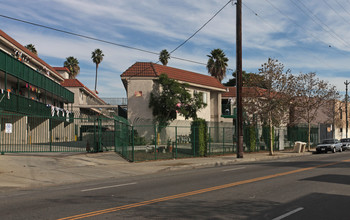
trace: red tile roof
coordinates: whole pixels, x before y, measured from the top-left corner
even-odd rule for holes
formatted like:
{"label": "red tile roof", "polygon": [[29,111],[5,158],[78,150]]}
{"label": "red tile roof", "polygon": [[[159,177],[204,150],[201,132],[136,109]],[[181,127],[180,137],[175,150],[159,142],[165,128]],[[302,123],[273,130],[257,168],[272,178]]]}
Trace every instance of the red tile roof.
{"label": "red tile roof", "polygon": [[221,84],[217,79],[211,76],[201,74],[193,72],[166,66],[149,62],[136,62],[123,73],[120,77],[159,77],[162,73],[167,74],[169,78],[180,81],[211,87],[222,89],[226,89],[226,87]]}
{"label": "red tile roof", "polygon": [[[242,87],[242,97],[254,97],[261,96],[266,90],[261,88],[251,87]],[[226,97],[228,98],[233,97],[237,97],[237,91],[236,87],[226,87],[230,90],[227,92],[222,94],[222,97]]]}
{"label": "red tile roof", "polygon": [[48,64],[37,56],[37,55],[33,53],[25,47],[12,38],[0,29],[0,36],[1,36],[11,43],[17,47],[21,50],[30,55],[31,58],[34,59],[43,65],[47,68],[51,70],[53,72],[60,78],[63,79],[63,77],[59,74],[57,73],[55,69]]}
{"label": "red tile roof", "polygon": [[77,79],[66,79],[60,84],[64,87],[80,87],[85,89],[89,92],[94,96],[105,104],[107,104],[95,93],[89,89],[82,83]]}
{"label": "red tile roof", "polygon": [[70,72],[68,68],[66,67],[52,67],[57,71],[67,71],[69,73]]}

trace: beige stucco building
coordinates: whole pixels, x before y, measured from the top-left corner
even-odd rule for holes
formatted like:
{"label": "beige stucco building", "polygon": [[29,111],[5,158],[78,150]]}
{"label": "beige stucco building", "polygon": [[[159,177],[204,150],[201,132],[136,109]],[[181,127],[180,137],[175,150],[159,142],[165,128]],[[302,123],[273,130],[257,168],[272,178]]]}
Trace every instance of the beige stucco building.
{"label": "beige stucco building", "polygon": [[[199,118],[203,118],[208,122],[212,122],[216,123],[221,121],[221,98],[222,93],[226,92],[226,88],[215,78],[210,76],[171,67],[148,62],[136,62],[121,75],[121,78],[126,90],[128,102],[128,119],[132,124],[139,123],[151,123],[153,119],[152,110],[149,108],[150,94],[158,88],[157,78],[164,73],[171,79],[173,79],[181,83],[187,83],[189,86],[188,90],[192,94],[196,92],[201,92],[203,95],[203,100],[207,105],[206,107],[200,110],[197,114]],[[178,114],[176,120],[171,123],[173,124],[177,124],[186,119]]]}

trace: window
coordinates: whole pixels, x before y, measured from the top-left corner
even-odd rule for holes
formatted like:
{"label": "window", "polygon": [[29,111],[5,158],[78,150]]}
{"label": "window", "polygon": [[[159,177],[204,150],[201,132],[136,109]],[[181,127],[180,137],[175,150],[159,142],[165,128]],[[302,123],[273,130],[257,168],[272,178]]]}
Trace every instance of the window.
{"label": "window", "polygon": [[339,107],[340,119],[342,119],[342,109],[340,108]]}
{"label": "window", "polygon": [[340,128],[340,132],[344,132],[342,130],[344,129]]}
{"label": "window", "polygon": [[205,92],[203,92],[203,101],[206,105],[207,103],[207,93]]}

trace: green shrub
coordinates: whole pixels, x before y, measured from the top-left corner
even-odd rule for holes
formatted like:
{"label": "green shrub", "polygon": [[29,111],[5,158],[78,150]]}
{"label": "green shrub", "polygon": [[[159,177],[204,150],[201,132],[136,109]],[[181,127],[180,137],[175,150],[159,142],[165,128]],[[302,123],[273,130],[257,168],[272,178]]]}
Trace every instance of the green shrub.
{"label": "green shrub", "polygon": [[256,150],[256,130],[255,126],[249,126],[248,129],[248,136],[249,144],[248,142],[249,151],[253,152],[254,151]]}
{"label": "green shrub", "polygon": [[[268,150],[269,148],[270,150],[271,145],[270,147],[270,130],[268,126],[263,126],[262,131],[263,139],[265,144]],[[272,127],[272,143],[275,143],[274,127]]]}
{"label": "green shrub", "polygon": [[208,129],[206,121],[203,119],[195,119],[191,124],[191,140],[192,152],[199,156],[206,156],[207,152],[208,134]]}

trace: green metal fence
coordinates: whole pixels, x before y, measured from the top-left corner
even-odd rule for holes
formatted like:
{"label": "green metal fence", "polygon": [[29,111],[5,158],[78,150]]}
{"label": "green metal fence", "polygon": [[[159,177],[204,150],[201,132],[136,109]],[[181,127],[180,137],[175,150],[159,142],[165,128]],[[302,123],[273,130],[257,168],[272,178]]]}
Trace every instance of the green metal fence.
{"label": "green metal fence", "polygon": [[[223,155],[236,153],[236,144],[235,131],[234,127],[216,126],[208,127],[205,135],[206,141],[206,145],[204,149],[199,149],[199,135],[198,128],[193,126],[173,126],[161,127],[153,125],[137,125],[131,126],[126,119],[119,117],[85,116],[74,114],[81,117],[53,116],[40,116],[0,113],[0,153],[17,152],[93,152],[112,151],[116,152],[129,161],[142,161],[151,160],[185,158],[203,156]],[[244,129],[244,152],[268,151],[270,147],[269,134],[268,130],[263,127],[247,126]],[[295,141],[307,141],[307,129],[304,127],[292,127],[288,128],[273,129],[273,148],[277,150],[293,147]],[[311,141],[314,144],[318,142],[318,128],[312,128]]]}
{"label": "green metal fence", "polygon": [[93,117],[74,118],[68,115],[62,116],[63,115],[45,116],[40,116],[0,113],[0,153],[19,152],[90,152],[115,151],[116,141],[116,124],[114,118],[107,118],[99,116]]}
{"label": "green metal fence", "polygon": [[[130,161],[140,161],[166,159],[174,159],[181,158],[198,157],[198,149],[195,149],[196,135],[196,128],[189,126],[174,126],[160,127],[153,125],[140,125],[130,126],[127,122],[115,121],[117,130],[116,152],[120,153],[125,158]],[[205,156],[232,154],[236,154],[236,141],[234,127],[208,127],[208,137]],[[244,129],[244,152],[270,151],[270,140],[269,131],[266,127],[246,126]],[[303,127],[295,127],[291,128],[273,128],[273,146],[274,150],[280,150],[292,148],[296,141],[308,141],[303,138],[307,136],[307,130]],[[311,133],[312,139],[316,144],[318,137],[318,129],[314,128]]]}

